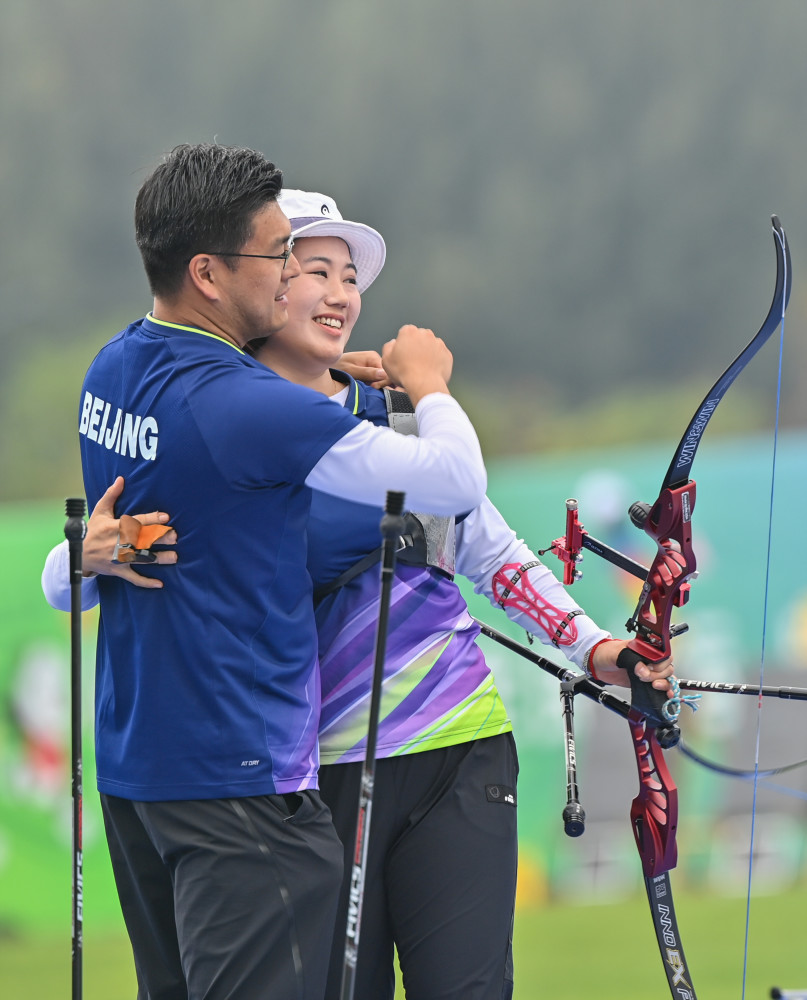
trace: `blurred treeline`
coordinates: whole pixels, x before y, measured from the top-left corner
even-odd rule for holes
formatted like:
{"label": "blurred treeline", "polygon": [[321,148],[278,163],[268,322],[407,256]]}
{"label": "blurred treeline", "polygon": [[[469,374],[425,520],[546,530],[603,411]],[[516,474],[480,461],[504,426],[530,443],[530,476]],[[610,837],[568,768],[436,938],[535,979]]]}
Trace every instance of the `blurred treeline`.
{"label": "blurred treeline", "polygon": [[[131,232],[135,190],[163,153],[183,140],[257,146],[283,167],[288,184],[333,193],[345,215],[376,225],[388,241],[388,267],[366,297],[353,345],[379,347],[404,321],[434,326],[455,353],[455,388],[474,416],[489,456],[678,436],[706,389],[761,324],[774,287],[774,253],[768,217],[779,214],[790,238],[795,273],[782,397],[785,423],[804,423],[807,403],[799,398],[798,372],[807,362],[803,297],[807,241],[804,182],[807,146],[807,4],[800,0],[390,0],[231,0],[226,4],[203,0],[7,0],[0,13],[0,198],[3,205],[0,250],[0,500],[58,496],[81,490],[74,433],[80,378],[98,345],[151,305]],[[756,429],[772,422],[777,350],[773,346],[747,371],[714,420],[715,433]]]}

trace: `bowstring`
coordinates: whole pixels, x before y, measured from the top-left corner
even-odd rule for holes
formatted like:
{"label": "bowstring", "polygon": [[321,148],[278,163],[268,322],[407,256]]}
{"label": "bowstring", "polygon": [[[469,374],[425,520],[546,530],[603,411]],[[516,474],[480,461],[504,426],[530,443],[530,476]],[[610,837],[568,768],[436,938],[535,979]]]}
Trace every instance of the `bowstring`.
{"label": "bowstring", "polygon": [[[747,888],[741,1000],[745,1000],[747,982],[752,882],[754,867],[753,863],[755,842],[757,800],[760,781],[760,752],[763,704],[764,700],[761,689],[764,683],[769,600],[770,590],[773,521],[782,382],[785,323],[785,312],[787,304],[787,294],[783,299],[780,328],[776,397],[769,505],[769,514],[764,585],[763,612],[759,678],[760,693],[757,706],[751,818]],[[785,289],[787,285],[788,275],[785,269]]]}

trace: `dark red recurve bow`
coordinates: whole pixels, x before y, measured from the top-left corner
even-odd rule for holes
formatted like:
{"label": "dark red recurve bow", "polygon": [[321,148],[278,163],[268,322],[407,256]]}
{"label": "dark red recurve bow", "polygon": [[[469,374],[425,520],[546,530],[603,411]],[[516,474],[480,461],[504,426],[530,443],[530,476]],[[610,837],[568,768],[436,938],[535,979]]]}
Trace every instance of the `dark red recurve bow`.
{"label": "dark red recurve bow", "polygon": [[785,233],[777,217],[771,219],[777,260],[776,286],[769,312],[758,333],[717,380],[698,407],[676,449],[654,504],[635,503],[629,510],[630,520],[656,542],[657,551],[649,570],[589,535],[579,521],[577,500],[567,501],[566,535],[553,541],[552,549],[564,563],[564,583],[571,584],[580,575],[575,568],[584,548],[645,579],[637,605],[626,626],[635,635],[617,662],[629,672],[631,683],[631,706],[628,717],[639,773],[640,791],[632,803],[631,822],[642,865],[656,933],[672,996],[678,1000],[696,1000],[677,926],[669,876],[677,861],[676,834],[678,818],[677,790],[664,761],[663,749],[675,745],[679,737],[675,713],[670,711],[665,694],[635,678],[634,667],[641,661],[654,663],[671,656],[671,638],[687,629],[686,624],[671,625],[672,608],[685,605],[689,597],[689,583],[697,569],[692,542],[691,521],[696,499],[696,483],[689,477],[699,442],[720,401],[737,376],[782,323],[791,288],[790,256]]}

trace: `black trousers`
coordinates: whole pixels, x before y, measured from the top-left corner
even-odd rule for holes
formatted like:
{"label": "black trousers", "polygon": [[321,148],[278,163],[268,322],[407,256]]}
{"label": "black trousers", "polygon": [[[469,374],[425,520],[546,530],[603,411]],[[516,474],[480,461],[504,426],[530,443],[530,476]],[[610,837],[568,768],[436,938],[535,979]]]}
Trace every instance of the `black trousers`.
{"label": "black trousers", "polygon": [[[354,1000],[391,1000],[394,994],[394,950],[397,946],[407,1000],[498,1000],[513,997],[512,934],[517,867],[516,788],[518,765],[512,733],[441,749],[377,761]],[[319,787],[345,847],[345,870],[325,1000],[338,1000],[342,976],[347,900],[355,835],[361,763],[322,766]]]}
{"label": "black trousers", "polygon": [[233,799],[160,802],[136,802],[102,794],[101,801],[110,853],[122,910],[133,949],[138,985],[138,1000],[322,1000],[342,869],[342,852],[327,810],[316,791]]}

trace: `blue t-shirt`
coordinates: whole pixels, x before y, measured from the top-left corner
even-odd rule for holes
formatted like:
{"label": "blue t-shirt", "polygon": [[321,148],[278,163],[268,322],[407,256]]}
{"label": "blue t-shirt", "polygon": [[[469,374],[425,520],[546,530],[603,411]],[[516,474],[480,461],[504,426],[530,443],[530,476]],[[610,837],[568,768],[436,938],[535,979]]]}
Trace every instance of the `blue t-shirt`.
{"label": "blue t-shirt", "polygon": [[[303,484],[309,472],[331,446],[358,423],[356,417],[318,393],[287,382],[222,339],[200,330],[145,318],[129,326],[98,353],[85,378],[79,414],[81,457],[90,509],[117,475],[125,476],[126,511],[168,510],[181,540],[181,561],[166,574],[162,591],[135,588],[114,577],[98,578],[101,602],[96,681],[96,746],[98,787],[103,793],[139,800],[167,800],[257,795],[316,787],[319,686],[310,577],[306,570],[306,526],[312,492]],[[142,567],[143,572],[163,575],[160,567]]]}

